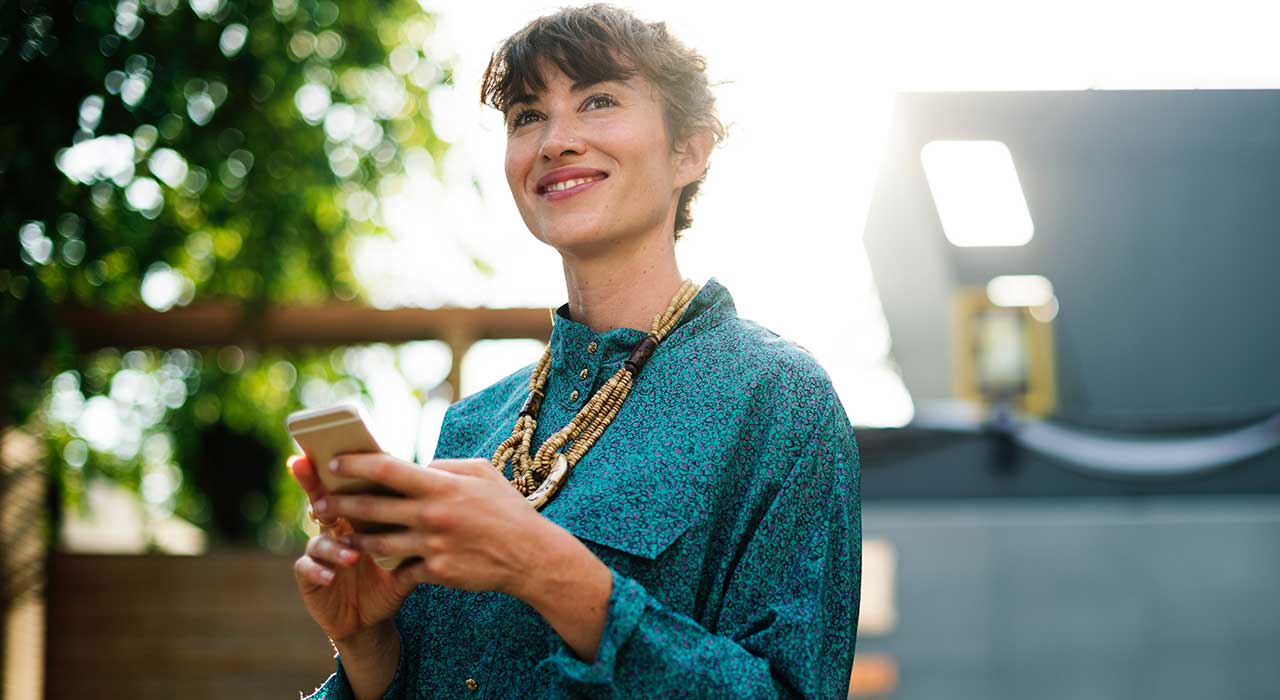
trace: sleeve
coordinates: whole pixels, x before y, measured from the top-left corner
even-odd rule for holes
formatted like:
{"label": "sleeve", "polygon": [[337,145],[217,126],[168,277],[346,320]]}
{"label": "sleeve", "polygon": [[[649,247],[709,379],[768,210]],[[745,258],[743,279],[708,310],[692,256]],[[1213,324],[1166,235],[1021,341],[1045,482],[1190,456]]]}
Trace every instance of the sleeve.
{"label": "sleeve", "polygon": [[742,547],[718,615],[717,633],[712,633],[691,618],[665,607],[636,581],[614,572],[604,631],[594,664],[583,661],[554,633],[551,655],[542,662],[554,665],[574,693],[593,698],[680,696],[717,698],[847,698],[859,607],[861,548],[860,466],[853,430],[837,397],[809,439],[774,499]]}
{"label": "sleeve", "polygon": [[[412,619],[421,603],[419,596],[421,587],[408,597],[394,619],[402,643],[396,671],[388,687],[380,697],[384,700],[405,700],[416,697],[415,681],[405,660],[419,658],[420,640],[412,624]],[[351,687],[340,654],[335,654],[336,670],[325,682],[310,695],[305,696],[305,700],[358,700]]]}

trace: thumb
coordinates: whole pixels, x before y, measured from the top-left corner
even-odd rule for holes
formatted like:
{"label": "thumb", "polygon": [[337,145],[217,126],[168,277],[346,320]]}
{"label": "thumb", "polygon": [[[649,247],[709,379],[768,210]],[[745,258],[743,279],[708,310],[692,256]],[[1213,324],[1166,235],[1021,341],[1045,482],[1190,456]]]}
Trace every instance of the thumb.
{"label": "thumb", "polygon": [[394,590],[397,596],[403,599],[412,593],[419,583],[424,582],[426,578],[426,568],[424,558],[419,560],[403,564],[391,572]]}

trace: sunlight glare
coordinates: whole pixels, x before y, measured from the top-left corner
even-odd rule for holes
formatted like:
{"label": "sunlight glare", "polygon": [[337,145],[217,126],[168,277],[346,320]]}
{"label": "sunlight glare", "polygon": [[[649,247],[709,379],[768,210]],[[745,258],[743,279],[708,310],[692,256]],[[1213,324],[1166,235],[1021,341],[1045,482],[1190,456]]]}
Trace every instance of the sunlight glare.
{"label": "sunlight glare", "polygon": [[954,245],[961,247],[996,246],[1021,246],[1032,240],[1034,228],[1010,152],[1006,145],[997,141],[932,141],[922,148],[921,157],[931,193],[947,239]]}

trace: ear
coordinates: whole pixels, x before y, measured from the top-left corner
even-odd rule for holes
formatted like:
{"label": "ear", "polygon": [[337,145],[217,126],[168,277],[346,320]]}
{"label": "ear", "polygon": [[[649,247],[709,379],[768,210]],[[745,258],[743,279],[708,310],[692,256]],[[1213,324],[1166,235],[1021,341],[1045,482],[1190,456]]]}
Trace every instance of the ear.
{"label": "ear", "polygon": [[678,144],[675,150],[674,155],[677,170],[675,183],[677,188],[682,188],[702,177],[706,169],[710,154],[715,144],[714,137],[710,129],[703,128],[695,131],[687,138],[683,144]]}

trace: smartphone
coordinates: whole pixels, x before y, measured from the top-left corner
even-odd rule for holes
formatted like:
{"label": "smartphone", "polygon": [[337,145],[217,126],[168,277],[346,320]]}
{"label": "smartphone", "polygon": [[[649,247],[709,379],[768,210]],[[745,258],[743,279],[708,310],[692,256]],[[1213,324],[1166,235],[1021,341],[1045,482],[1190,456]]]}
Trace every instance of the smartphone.
{"label": "smartphone", "polygon": [[[320,480],[330,493],[345,494],[355,493],[399,496],[403,494],[381,484],[365,479],[338,476],[329,471],[328,464],[336,455],[384,452],[368,428],[360,405],[343,403],[324,408],[298,411],[287,416],[286,427],[294,440],[313,465]],[[354,530],[363,533],[377,533],[401,530],[403,526],[358,520],[348,519]],[[374,561],[385,569],[393,569],[405,559],[401,557],[374,556]]]}

